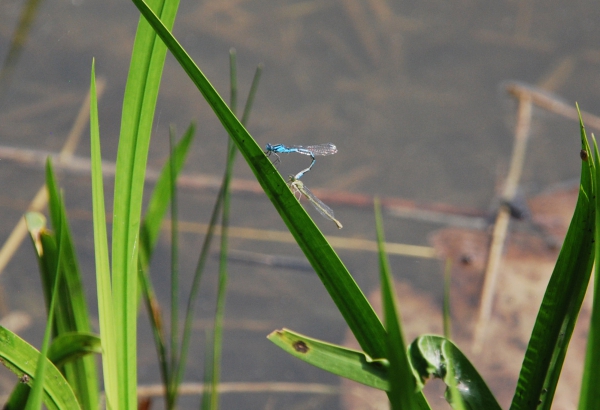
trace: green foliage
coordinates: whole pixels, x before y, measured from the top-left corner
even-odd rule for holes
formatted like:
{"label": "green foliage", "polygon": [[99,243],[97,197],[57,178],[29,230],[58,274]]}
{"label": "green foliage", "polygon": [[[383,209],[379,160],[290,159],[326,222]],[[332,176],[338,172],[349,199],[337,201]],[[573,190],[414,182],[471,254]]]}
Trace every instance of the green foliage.
{"label": "green foliage", "polygon": [[[600,361],[600,266],[596,262],[594,276],[594,295],[591,319],[587,342],[587,346],[582,383],[580,394],[579,409],[595,409],[600,408],[600,390],[596,385],[596,372],[598,364]],[[600,208],[600,198],[598,194],[600,187],[600,178],[598,165],[600,162],[596,140],[592,134],[594,145],[594,156],[588,155],[588,160],[591,171],[591,176],[595,201],[594,204],[596,215],[598,215]],[[595,222],[594,247],[594,253],[596,261],[600,260],[600,218],[596,217]],[[584,125],[580,117],[581,137],[587,142]],[[586,147],[586,151],[589,155],[589,148]]]}
{"label": "green foliage", "polygon": [[385,359],[374,359],[362,352],[318,340],[287,329],[282,329],[273,332],[267,336],[269,340],[288,353],[304,361],[329,372],[380,390],[389,390],[388,372],[389,362]]}
{"label": "green foliage", "polygon": [[[21,383],[31,386],[34,384],[37,364],[39,360],[40,354],[36,349],[20,338],[15,334],[0,326],[0,356],[3,364],[19,377]],[[71,387],[59,370],[46,358],[46,369],[43,380],[43,402],[50,409],[66,409],[70,410],[80,409],[79,404]],[[18,394],[14,394],[5,406],[6,409],[19,410],[24,408],[24,397],[26,400],[26,395]]]}
{"label": "green foliage", "polygon": [[[115,179],[112,244],[112,298],[116,311],[120,313],[114,317],[117,346],[115,350],[117,357],[116,363],[119,382],[116,386],[118,407],[135,408],[137,404],[137,371],[136,367],[137,319],[138,247],[144,183],[148,151],[157,97],[166,54],[166,48],[149,25],[141,17],[136,35],[124,98]],[[154,0],[151,5],[156,8],[167,26],[172,27],[178,6],[178,0]]]}
{"label": "green foliage", "polygon": [[450,341],[443,337],[426,335],[419,337],[409,346],[409,353],[414,371],[419,376],[419,383],[421,387],[425,381],[432,377],[442,379],[449,388],[446,392],[446,398],[455,410],[463,407],[463,402],[471,409],[501,410],[498,403],[482,378],[464,354]]}
{"label": "green foliage", "polygon": [[90,93],[90,121],[91,155],[92,196],[96,279],[101,340],[103,356],[102,360],[104,380],[105,398],[108,408],[117,408],[117,398],[119,381],[117,370],[117,355],[118,343],[114,319],[115,313],[113,302],[106,223],[104,199],[102,165],[99,129],[95,74],[95,63],[92,62]]}
{"label": "green foliage", "polygon": [[381,358],[385,353],[384,341],[385,330],[372,308],[348,271],[312,220],[296,199],[281,176],[265,155],[262,150],[232,112],[204,75],[162,22],[143,0],[134,0],[134,3],[156,31],[207,101],[243,156],[266,193],[316,272],[364,350],[372,356]]}
{"label": "green foliage", "polygon": [[[594,161],[582,161],[580,191],[574,214],[556,264],[545,293],[525,355],[511,409],[550,409],[571,335],[587,288],[594,259],[594,231],[596,212],[594,184],[595,174]],[[592,157],[582,121],[581,124],[581,149],[588,153],[588,158]]]}
{"label": "green foliage", "polygon": [[385,249],[385,237],[379,200],[375,199],[375,211],[377,234],[381,289],[385,324],[387,332],[386,339],[386,357],[389,362],[388,376],[390,385],[387,391],[392,410],[409,409],[430,409],[421,391],[417,389],[417,385],[406,350],[398,309],[389,263]]}
{"label": "green foliage", "polygon": [[[235,157],[238,149],[331,296],[364,352],[329,344],[285,329],[269,334],[269,339],[292,355],[332,373],[387,392],[393,409],[430,409],[421,389],[430,377],[441,378],[447,386],[446,398],[454,409],[500,409],[484,380],[465,356],[448,338],[428,335],[419,337],[406,348],[384,242],[383,225],[380,210],[376,207],[380,270],[385,328],[334,250],[297,200],[286,183],[245,128],[252,100],[250,96],[241,121],[234,115],[237,102],[234,54],[232,58],[231,108],[227,105],[171,33],[179,0],[153,0],[150,6],[143,0],[132,0],[141,12],[124,99],[115,184],[111,267],[109,259],[94,67],[92,63],[90,119],[94,234],[101,340],[92,334],[82,289],[79,268],[62,198],[49,163],[47,169],[47,183],[50,200],[50,215],[55,234],[48,231],[40,214],[26,215],[38,259],[49,315],[47,331],[41,354],[13,334],[0,327],[0,358],[22,381],[13,394],[6,408],[24,408],[32,381],[41,379],[28,406],[38,408],[42,399],[49,409],[72,409],[88,409],[98,407],[98,380],[92,353],[103,351],[103,369],[107,408],[129,409],[136,408],[136,365],[138,282],[151,318],[168,408],[174,408],[187,357],[194,308],[200,281],[218,218],[222,210],[222,238],[218,304],[215,322],[212,357],[207,357],[208,380],[214,390],[203,397],[203,403],[217,409],[221,336],[225,297],[229,189]],[[192,125],[177,145],[173,145],[169,162],[164,167],[142,223],[142,198],[153,117],[167,48],[171,51],[216,114],[230,137],[225,174],[194,276],[181,337],[179,333],[178,312],[176,180],[182,168],[195,131]],[[529,342],[511,409],[550,409],[569,341],[587,288],[595,255],[600,255],[600,221],[595,217],[600,206],[598,164],[600,160],[595,140],[593,156],[581,121],[581,146],[589,159],[582,161],[580,193],[574,215],[543,300]],[[172,208],[172,297],[170,334],[166,336],[147,270],[169,202]],[[579,409],[600,408],[600,393],[594,387],[593,371],[600,358],[600,303],[598,293],[600,268],[596,267],[596,288]],[[449,336],[449,316],[446,309],[446,329]],[[260,68],[251,89],[254,93]]]}

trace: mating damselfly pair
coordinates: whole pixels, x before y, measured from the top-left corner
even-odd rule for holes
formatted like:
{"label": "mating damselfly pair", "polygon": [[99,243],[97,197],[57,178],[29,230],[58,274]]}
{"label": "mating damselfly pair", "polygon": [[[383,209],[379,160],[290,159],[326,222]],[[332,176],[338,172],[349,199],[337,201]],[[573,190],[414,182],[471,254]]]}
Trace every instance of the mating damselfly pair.
{"label": "mating damselfly pair", "polygon": [[269,156],[273,153],[276,157],[275,163],[281,162],[278,154],[283,153],[298,153],[311,156],[312,161],[309,167],[301,171],[294,176],[294,179],[298,180],[307,172],[311,170],[316,161],[315,156],[325,156],[337,153],[337,147],[331,143],[325,143],[327,144],[322,144],[306,146],[295,145],[271,144],[266,144],[265,153]]}
{"label": "mating damselfly pair", "polygon": [[278,154],[285,153],[298,153],[311,156],[312,160],[308,168],[304,169],[295,175],[290,177],[288,185],[294,194],[299,193],[299,198],[304,196],[322,216],[334,222],[340,230],[343,226],[334,216],[333,210],[316,197],[304,184],[300,179],[305,173],[311,170],[316,161],[315,156],[323,156],[337,154],[337,147],[331,143],[323,144],[306,146],[275,144],[266,144],[265,151],[266,156],[273,154],[277,157],[274,163],[278,163],[281,160]]}

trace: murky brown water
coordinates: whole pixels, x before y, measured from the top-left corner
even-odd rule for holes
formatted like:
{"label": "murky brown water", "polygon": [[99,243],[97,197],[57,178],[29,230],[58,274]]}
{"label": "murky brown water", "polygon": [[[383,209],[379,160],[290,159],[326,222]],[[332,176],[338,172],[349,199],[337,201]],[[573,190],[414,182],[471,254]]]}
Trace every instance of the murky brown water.
{"label": "murky brown water", "polygon": [[[571,106],[576,99],[584,110],[598,113],[600,88],[599,8],[594,1],[535,3],[531,1],[490,3],[467,1],[396,2],[380,0],[274,2],[231,1],[182,2],[174,33],[219,91],[228,96],[228,49],[234,46],[238,52],[240,96],[243,103],[255,67],[260,61],[266,65],[248,129],[260,143],[308,144],[334,142],[340,153],[319,160],[303,181],[310,187],[403,198],[424,202],[442,202],[461,208],[488,209],[510,162],[517,103],[502,89],[508,80],[518,80],[561,95]],[[88,88],[91,59],[95,56],[97,75],[107,79],[107,89],[99,105],[104,158],[115,159],[122,97],[138,15],[134,5],[125,1],[45,1],[39,8],[26,43],[0,99],[0,145],[60,151]],[[223,381],[287,381],[338,384],[338,379],[287,357],[264,338],[270,331],[283,326],[333,342],[341,342],[346,327],[315,275],[295,270],[231,262]],[[198,123],[198,135],[186,171],[220,176],[225,155],[226,133],[173,59],[167,58],[149,164],[158,168],[167,156],[169,123],[183,131],[192,120]],[[536,108],[521,185],[524,194],[532,195],[551,184],[579,176],[578,124]],[[37,345],[41,338],[43,313],[36,263],[26,242],[1,276],[5,310],[25,310],[33,316],[34,324],[20,334]],[[1,241],[8,235],[43,181],[43,171],[1,160],[0,169]],[[94,289],[89,177],[62,172],[61,177],[92,301]],[[338,397],[294,394],[230,394],[223,397],[223,408],[277,408],[293,404],[298,408],[337,408]],[[265,197],[253,195],[234,195],[231,226],[284,231],[284,226]],[[372,210],[329,202],[344,225],[341,232],[323,218],[316,221],[327,235],[374,240]],[[439,297],[439,264],[433,260],[394,256],[391,262],[397,276]],[[198,331],[187,380],[201,381],[203,323],[212,316],[217,262],[210,262],[205,279],[205,301],[200,302]],[[441,225],[386,216],[387,240],[425,246],[427,234]],[[371,290],[377,282],[377,261],[374,253],[338,248],[339,253],[361,286]],[[215,194],[212,190],[181,192],[182,218],[206,224]],[[232,249],[302,258],[296,245],[277,241],[252,241],[240,237],[232,239]],[[0,59],[5,57],[24,2],[11,0],[0,4]],[[192,231],[181,238],[183,282],[190,279],[201,237]],[[151,343],[140,345],[140,383],[158,382]],[[152,273],[159,289],[166,286],[168,266],[168,237],[165,233]],[[285,175],[305,167],[306,158],[284,157],[279,169]],[[240,163],[236,169],[236,178],[253,179],[248,167]],[[76,153],[87,157],[89,145],[85,136]],[[14,379],[3,373],[0,382],[6,392]],[[140,332],[143,340],[150,340],[143,314]],[[196,407],[197,398],[188,398],[185,406]]]}

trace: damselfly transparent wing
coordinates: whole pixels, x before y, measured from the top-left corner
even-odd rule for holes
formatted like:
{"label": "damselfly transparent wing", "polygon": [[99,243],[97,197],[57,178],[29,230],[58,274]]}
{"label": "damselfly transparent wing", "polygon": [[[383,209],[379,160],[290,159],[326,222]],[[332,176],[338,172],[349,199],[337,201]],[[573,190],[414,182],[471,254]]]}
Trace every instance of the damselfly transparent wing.
{"label": "damselfly transparent wing", "polygon": [[303,182],[299,181],[296,177],[292,176],[291,175],[289,185],[295,196],[296,192],[297,192],[304,196],[321,215],[326,218],[334,222],[339,229],[343,229],[343,225],[335,218],[333,210],[325,204],[319,199],[305,186]]}
{"label": "damselfly transparent wing", "polygon": [[[334,144],[330,143],[323,144],[304,146],[296,146],[297,149],[302,149],[311,153],[316,156],[324,156],[336,154],[338,152],[337,148]],[[306,154],[309,155],[311,154]]]}
{"label": "damselfly transparent wing", "polygon": [[309,201],[318,212],[323,216],[329,219],[335,219],[334,213],[332,209],[315,196],[309,188],[302,184],[302,187],[298,189]]}

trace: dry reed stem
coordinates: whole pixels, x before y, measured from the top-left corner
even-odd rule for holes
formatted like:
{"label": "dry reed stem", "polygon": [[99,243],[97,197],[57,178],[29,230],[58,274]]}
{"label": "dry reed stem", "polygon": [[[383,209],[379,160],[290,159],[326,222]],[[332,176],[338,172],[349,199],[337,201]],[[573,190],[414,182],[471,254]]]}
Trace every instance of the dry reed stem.
{"label": "dry reed stem", "polygon": [[[337,386],[313,383],[258,382],[260,383],[231,382],[227,383],[219,383],[217,390],[220,393],[263,393],[267,392],[274,393],[300,393],[315,394],[336,395],[340,393],[340,388]],[[165,394],[164,385],[160,384],[154,385],[144,385],[138,386],[138,397],[161,396]],[[181,395],[201,395],[204,391],[204,384],[200,383],[182,383],[179,388],[178,393]]]}
{"label": "dry reed stem", "polygon": [[[486,325],[490,319],[492,307],[503,250],[510,220],[510,210],[508,205],[502,205],[496,217],[490,246],[490,250],[485,271],[483,288],[478,319],[475,326],[473,345],[472,349],[475,354],[480,352],[484,341]],[[532,99],[526,95],[522,95],[519,100],[518,116],[515,133],[515,138],[511,163],[508,176],[503,191],[502,198],[505,203],[509,203],[514,200],[522,172],[528,139],[529,139],[532,110]]]}

